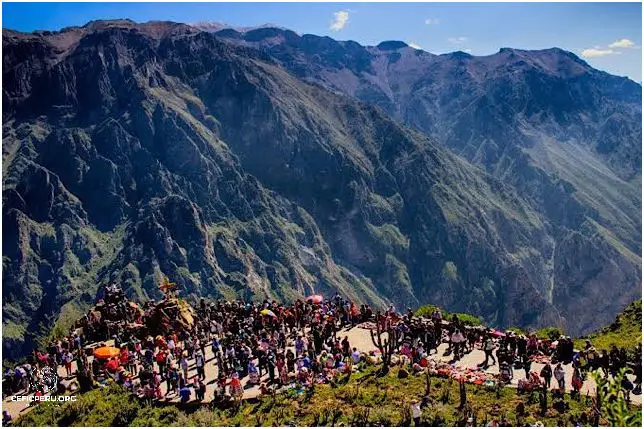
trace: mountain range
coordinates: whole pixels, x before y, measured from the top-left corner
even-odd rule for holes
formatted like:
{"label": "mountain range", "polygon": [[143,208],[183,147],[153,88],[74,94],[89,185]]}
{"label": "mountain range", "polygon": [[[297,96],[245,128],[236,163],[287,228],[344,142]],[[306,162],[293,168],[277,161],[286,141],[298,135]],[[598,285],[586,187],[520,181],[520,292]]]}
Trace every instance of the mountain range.
{"label": "mountain range", "polygon": [[3,352],[10,357],[21,356],[53,329],[65,330],[94,300],[100,286],[117,281],[135,299],[158,298],[161,278],[167,276],[179,284],[182,296],[289,300],[315,293],[340,294],[380,307],[393,303],[401,309],[431,302],[453,311],[474,313],[496,327],[559,325],[576,336],[611,321],[621,308],[641,296],[641,85],[594,69],[571,53],[558,49],[530,51],[507,49],[483,58],[459,52],[437,56],[392,40],[373,47],[269,27],[242,30],[215,25],[117,20],[93,22],[55,32],[22,33],[3,29]]}

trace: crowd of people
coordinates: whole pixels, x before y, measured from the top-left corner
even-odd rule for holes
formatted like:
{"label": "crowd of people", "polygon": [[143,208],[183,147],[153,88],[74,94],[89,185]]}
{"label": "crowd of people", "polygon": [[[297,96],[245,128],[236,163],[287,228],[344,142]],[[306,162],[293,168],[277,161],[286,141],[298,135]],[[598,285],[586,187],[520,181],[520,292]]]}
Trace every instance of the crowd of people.
{"label": "crowd of people", "polygon": [[[64,338],[49,345],[46,350],[34,351],[28,362],[5,373],[5,394],[40,389],[39,367],[62,368],[68,380],[75,380],[72,385],[64,383],[61,377],[55,390],[59,394],[71,389],[81,391],[116,382],[146,401],[168,400],[221,402],[242,399],[245,389],[256,385],[262,395],[293,383],[303,386],[328,382],[361,366],[378,363],[377,351],[358,350],[340,330],[358,325],[372,328],[378,323],[383,330],[396,330],[401,340],[396,360],[406,362],[411,370],[419,372],[432,365],[431,355],[437,353],[442,342],[448,344],[445,356],[452,355],[454,363],[477,347],[485,352],[485,360],[478,365],[482,371],[498,364],[500,383],[510,383],[518,370],[525,374],[524,387],[534,383],[550,387],[554,377],[557,389],[565,390],[565,375],[562,365],[572,364],[574,368],[572,383],[574,392],[580,391],[588,370],[599,369],[614,376],[621,367],[635,365],[636,380],[624,388],[637,394],[641,393],[641,347],[633,360],[623,350],[597,351],[589,342],[583,350],[576,352],[569,337],[551,340],[466,325],[455,316],[445,319],[438,309],[429,317],[415,317],[410,310],[400,315],[392,306],[386,311],[374,311],[367,305],[358,305],[336,294],[330,301],[318,296],[285,305],[271,300],[258,303],[219,300],[208,302],[202,299],[194,309],[195,315],[192,325],[175,325],[163,335],[146,335],[139,329],[128,329],[126,323],[106,329],[89,328],[93,336],[103,333],[97,348],[112,340],[119,354],[104,359],[92,356],[82,329],[76,329]],[[533,362],[546,363],[539,375],[531,371]],[[207,377],[206,364],[212,360],[217,373]],[[216,385],[212,397],[205,397],[209,383]],[[121,306],[119,311],[128,312],[127,307]],[[414,419],[420,410],[413,409]],[[138,318],[146,319],[143,312]]]}

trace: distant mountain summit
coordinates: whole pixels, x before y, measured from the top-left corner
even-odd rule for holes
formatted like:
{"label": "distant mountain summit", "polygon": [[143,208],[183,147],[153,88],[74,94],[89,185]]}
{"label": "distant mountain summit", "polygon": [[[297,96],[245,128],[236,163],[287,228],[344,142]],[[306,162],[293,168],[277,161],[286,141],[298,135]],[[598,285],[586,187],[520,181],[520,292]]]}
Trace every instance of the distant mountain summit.
{"label": "distant mountain summit", "polygon": [[434,55],[393,40],[373,47],[269,27],[241,29],[212,27],[208,32],[191,25],[160,21],[138,24],[128,20],[98,21],[56,32],[21,33],[3,29],[3,351],[12,358],[28,351],[49,326],[63,327],[93,302],[99,285],[117,282],[133,298],[159,297],[158,281],[165,276],[178,284],[181,296],[289,300],[315,293],[341,293],[356,301],[380,307],[393,303],[401,309],[432,301],[450,311],[474,313],[495,327],[561,325],[571,334],[587,332],[610,321],[621,308],[641,295],[641,167],[641,87],[629,80],[598,72],[571,54],[559,50],[525,51],[505,49],[491,56]]}
{"label": "distant mountain summit", "polygon": [[225,30],[233,30],[240,33],[244,33],[255,30],[266,29],[274,29],[284,31],[287,29],[274,24],[268,23],[257,26],[243,27],[230,25],[225,23],[219,22],[205,21],[201,21],[196,23],[188,24],[192,27],[203,31],[214,32]]}
{"label": "distant mountain summit", "polygon": [[399,41],[385,41],[378,44],[377,48],[382,51],[387,51],[396,50],[404,48],[409,47],[405,42]]}

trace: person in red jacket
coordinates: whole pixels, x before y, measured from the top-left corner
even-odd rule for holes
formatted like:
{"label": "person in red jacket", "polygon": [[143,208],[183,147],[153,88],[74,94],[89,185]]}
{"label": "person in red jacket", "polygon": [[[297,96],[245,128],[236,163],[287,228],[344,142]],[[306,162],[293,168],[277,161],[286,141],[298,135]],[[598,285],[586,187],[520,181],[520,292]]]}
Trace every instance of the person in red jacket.
{"label": "person in red jacket", "polygon": [[121,349],[119,357],[120,362],[121,366],[127,366],[129,361],[129,351],[127,347],[125,347]]}
{"label": "person in red jacket", "polygon": [[160,372],[162,378],[166,377],[165,376],[166,352],[162,349],[156,354],[156,355],[155,359],[159,368],[159,374]]}

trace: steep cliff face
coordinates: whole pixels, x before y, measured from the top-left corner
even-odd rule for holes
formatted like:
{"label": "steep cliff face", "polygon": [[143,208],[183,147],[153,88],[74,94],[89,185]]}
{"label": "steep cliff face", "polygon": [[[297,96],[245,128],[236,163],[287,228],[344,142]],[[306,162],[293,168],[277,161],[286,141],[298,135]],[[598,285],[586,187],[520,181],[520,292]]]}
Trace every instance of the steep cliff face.
{"label": "steep cliff face", "polygon": [[[477,57],[461,52],[437,55],[414,49],[401,42],[384,42],[375,47],[365,47],[351,41],[343,42],[311,35],[300,36],[287,30],[275,29],[269,35],[266,28],[239,33],[229,29],[214,34],[232,43],[255,47],[270,55],[298,76],[380,107],[396,118],[434,137],[467,159],[486,168],[489,172],[519,188],[523,196],[555,222],[580,224],[548,204],[548,196],[556,192],[554,200],[585,216],[589,216],[615,233],[632,252],[640,253],[641,230],[641,86],[629,79],[610,75],[594,69],[573,54],[557,48],[533,51],[504,48],[494,55]],[[569,182],[571,192],[559,192],[558,181]]]}
{"label": "steep cliff face", "polygon": [[[432,138],[396,122],[380,110],[304,81],[265,52],[220,41],[215,35],[180,24],[160,22],[138,24],[111,20],[53,33],[24,34],[4,31],[3,144],[3,221],[11,227],[3,239],[3,350],[10,355],[21,354],[55,321],[61,325],[91,302],[99,285],[119,281],[132,297],[158,297],[157,284],[163,274],[174,279],[184,295],[289,299],[317,292],[328,294],[336,290],[355,299],[377,305],[393,302],[402,307],[432,301],[453,310],[477,313],[494,325],[565,324],[571,331],[591,328],[614,316],[623,302],[638,294],[638,256],[624,247],[611,231],[592,220],[564,182],[548,182],[561,196],[560,202],[543,197],[542,204],[559,216],[551,216],[507,179],[495,177],[445,149]],[[578,296],[586,296],[609,283],[620,284],[614,304],[589,299],[583,315],[570,312]],[[575,254],[591,241],[597,250],[591,259]],[[336,43],[325,39],[311,49],[325,51]],[[566,276],[571,280],[565,289],[552,280]],[[527,177],[541,185],[542,169]],[[348,56],[345,60],[358,67],[361,60]]]}
{"label": "steep cliff face", "polygon": [[[551,228],[542,252],[544,259],[529,258],[528,267],[564,313],[570,314],[581,295],[593,296],[594,306],[604,301],[595,294],[609,290],[627,290],[626,296],[636,297],[640,277],[641,231],[641,86],[627,79],[609,75],[594,69],[573,54],[557,48],[533,51],[504,48],[494,55],[477,57],[461,52],[437,55],[414,49],[401,42],[389,41],[374,47],[365,47],[351,41],[343,42],[312,35],[298,35],[287,30],[266,28],[239,32],[229,29],[214,34],[230,43],[253,47],[272,57],[298,77],[380,107],[394,117],[425,133],[514,188]],[[598,239],[608,257],[601,262],[558,265],[570,256],[567,252],[596,248]],[[582,311],[571,330],[595,325],[595,313]],[[599,286],[609,277],[600,275],[596,264],[616,266],[609,289]],[[573,250],[570,239],[572,231],[580,247]],[[625,305],[631,298],[618,298],[619,305]],[[617,312],[620,306],[611,304],[611,313]],[[570,290],[578,291],[577,298],[571,299]]]}
{"label": "steep cliff face", "polygon": [[[7,327],[4,346],[9,355],[15,355],[32,345],[33,340],[55,322],[62,307],[71,318],[93,300],[99,284],[119,281],[131,295],[141,298],[158,296],[157,284],[163,274],[176,280],[186,295],[284,299],[337,289],[356,299],[382,305],[382,299],[367,282],[336,263],[314,220],[302,207],[267,189],[245,171],[218,135],[218,125],[189,86],[166,74],[157,52],[161,38],[152,37],[142,28],[126,22],[76,30],[78,40],[52,60],[54,48],[47,34],[34,39],[46,48],[42,56],[30,55],[20,62],[20,53],[34,36],[17,35],[15,41],[5,40],[5,51],[10,59],[4,73],[22,74],[23,83],[10,82],[5,88],[5,98],[13,102],[4,119],[3,160],[3,214],[8,233],[3,240],[4,293],[3,324]],[[178,38],[191,36],[182,26],[170,25],[164,31],[178,31]]]}

